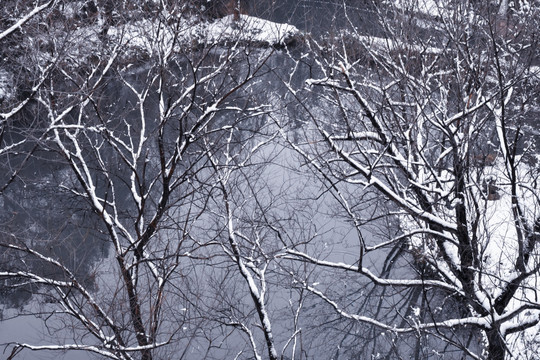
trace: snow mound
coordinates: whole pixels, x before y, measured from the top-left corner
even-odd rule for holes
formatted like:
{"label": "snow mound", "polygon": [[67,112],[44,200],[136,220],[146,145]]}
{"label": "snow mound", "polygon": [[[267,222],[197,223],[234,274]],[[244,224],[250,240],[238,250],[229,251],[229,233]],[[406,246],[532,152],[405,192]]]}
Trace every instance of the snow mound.
{"label": "snow mound", "polygon": [[0,103],[5,100],[10,99],[13,95],[12,81],[11,77],[9,73],[3,69],[0,69]]}
{"label": "snow mound", "polygon": [[[76,67],[80,67],[108,44],[117,44],[121,53],[120,57],[126,61],[135,61],[139,59],[177,52],[182,53],[190,49],[195,50],[207,47],[233,47],[237,45],[248,46],[255,48],[282,48],[289,45],[293,45],[302,38],[302,33],[293,25],[277,23],[252,16],[240,15],[236,20],[233,14],[213,21],[202,21],[200,17],[182,17],[168,21],[164,21],[157,19],[143,19],[109,27],[98,21],[89,26],[79,28],[68,34],[62,30],[58,30],[58,38],[66,38],[67,43],[65,55]],[[46,52],[42,52],[39,57],[43,63],[55,60]],[[42,39],[30,39],[34,41],[40,40],[49,41],[46,37]],[[0,90],[3,85],[0,79]]]}
{"label": "snow mound", "polygon": [[275,47],[280,48],[294,43],[300,36],[300,31],[293,25],[277,23],[259,18],[245,15],[241,15],[236,20],[233,14],[210,22],[194,18],[186,18],[178,19],[179,23],[172,26],[161,23],[156,23],[150,20],[144,20],[109,29],[107,36],[115,41],[119,41],[129,48],[135,48],[151,54],[173,48],[177,51],[187,48],[198,48],[205,45],[220,46],[230,46],[234,44],[250,45],[256,47]]}
{"label": "snow mound", "polygon": [[446,17],[448,10],[447,11],[448,1],[428,0],[398,0],[393,2],[394,6],[400,9],[407,11],[411,11],[431,17]]}
{"label": "snow mound", "polygon": [[300,33],[296,27],[288,24],[277,23],[259,18],[245,15],[240,15],[238,19],[234,19],[234,15],[229,15],[210,23],[202,23],[191,32],[191,35],[200,42],[218,44],[234,42],[244,42],[259,46],[284,46],[294,41]]}

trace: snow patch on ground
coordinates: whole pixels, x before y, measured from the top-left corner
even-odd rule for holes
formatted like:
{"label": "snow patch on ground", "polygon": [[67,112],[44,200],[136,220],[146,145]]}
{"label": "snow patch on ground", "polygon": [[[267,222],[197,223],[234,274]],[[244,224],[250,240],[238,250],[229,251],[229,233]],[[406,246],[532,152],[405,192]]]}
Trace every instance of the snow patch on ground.
{"label": "snow patch on ground", "polygon": [[[489,283],[493,284],[491,291],[494,297],[498,295],[500,287],[504,284],[514,279],[518,274],[514,268],[519,248],[516,226],[513,219],[509,180],[505,175],[503,168],[504,164],[500,162],[491,170],[497,176],[502,199],[491,202],[491,206],[486,209],[485,233],[489,235],[491,243],[486,248],[487,266],[492,272]],[[518,189],[518,199],[525,218],[529,222],[525,225],[533,229],[535,219],[540,218],[540,192],[536,183],[538,176],[538,169],[523,162],[518,168],[518,178],[520,182]],[[515,359],[529,359],[536,358],[536,354],[540,351],[540,324],[536,325],[524,331],[509,335],[507,340],[509,344],[510,354],[516,355]],[[539,296],[538,277],[533,275],[528,277],[522,284],[505,310],[506,314],[528,305],[537,304]],[[524,324],[537,322],[540,316],[540,311],[533,309],[522,312],[504,325],[502,330]],[[527,270],[532,270],[539,265],[540,259],[538,252],[533,250],[531,259],[527,265]]]}
{"label": "snow patch on ground", "polygon": [[407,11],[411,11],[423,14],[432,17],[443,17],[446,12],[444,1],[430,0],[398,0],[393,3],[398,8]]}
{"label": "snow patch on ground", "polygon": [[441,48],[408,43],[399,41],[395,41],[391,39],[382,37],[361,35],[357,33],[345,30],[341,31],[341,36],[346,39],[353,39],[361,44],[368,49],[368,52],[376,53],[382,51],[384,54],[396,51],[401,51],[405,50],[423,55],[436,54],[440,54],[445,51]]}
{"label": "snow patch on ground", "polygon": [[122,27],[108,29],[108,36],[113,39],[120,39],[129,46],[143,49],[152,54],[159,50],[168,49],[173,45],[177,49],[188,47],[195,47],[208,44],[223,45],[238,43],[245,43],[257,46],[284,46],[301,33],[297,28],[288,24],[282,24],[246,15],[241,15],[236,20],[232,14],[211,22],[201,22],[194,18],[180,19],[181,24],[171,26],[146,20],[128,24]]}
{"label": "snow patch on ground", "polygon": [[220,43],[224,41],[242,41],[268,45],[268,46],[285,45],[288,40],[299,34],[299,30],[295,27],[291,25],[272,22],[267,20],[245,15],[240,15],[236,21],[233,14],[222,18],[218,19],[212,23],[202,23],[192,31],[192,37],[198,37],[202,35],[201,39],[208,43]]}
{"label": "snow patch on ground", "polygon": [[0,103],[5,100],[7,100],[13,97],[13,91],[12,78],[10,74],[5,70],[0,68]]}
{"label": "snow patch on ground", "polygon": [[[220,47],[230,47],[236,44],[248,45],[256,47],[283,47],[298,38],[301,33],[296,27],[288,24],[282,24],[246,15],[240,15],[236,20],[233,14],[213,21],[202,21],[196,17],[177,18],[174,23],[168,23],[156,20],[145,19],[109,28],[104,32],[100,23],[76,30],[72,35],[71,40],[73,44],[70,55],[71,59],[84,59],[95,54],[96,50],[101,48],[103,43],[121,44],[124,48],[124,56],[139,58],[141,54],[151,56],[190,49],[195,49],[209,45]],[[44,57],[49,56],[44,53]]]}
{"label": "snow patch on ground", "polygon": [[[479,254],[482,268],[477,269],[478,299],[489,309],[492,302],[501,294],[501,289],[520,275],[515,267],[520,251],[520,242],[513,212],[510,178],[503,159],[501,155],[492,165],[478,169],[478,182],[473,182],[468,186],[471,190],[466,199],[469,209],[474,209],[473,201],[479,203],[480,219],[476,233]],[[516,311],[516,315],[504,321],[501,330],[504,332],[521,324],[534,324],[540,317],[540,311],[534,308],[525,311],[524,308],[533,304],[539,304],[540,291],[539,287],[540,279],[533,275],[523,281],[500,317],[504,317]],[[532,229],[536,219],[540,218],[540,191],[537,184],[540,169],[527,163],[518,157],[516,161],[520,164],[517,169],[519,182],[517,190],[517,196],[520,208],[524,215],[526,226]],[[440,257],[437,247],[428,236],[415,235],[410,238],[410,250],[418,262],[424,259],[450,275],[449,269]],[[511,353],[522,354],[525,349],[532,349],[531,354],[540,352],[540,324],[508,336]],[[404,215],[399,218],[404,232],[411,232],[424,226],[408,215]],[[460,263],[457,245],[446,241],[446,250],[449,256],[456,264]],[[534,250],[526,267],[531,272],[540,265],[540,254]],[[452,218],[453,210],[441,208],[438,212],[446,212],[446,216]],[[450,175],[442,174],[441,178],[449,180],[448,185],[453,183]],[[472,229],[472,222],[475,221],[476,214],[471,213],[469,229]],[[494,186],[490,190],[487,178]],[[490,298],[489,302],[481,300]]]}

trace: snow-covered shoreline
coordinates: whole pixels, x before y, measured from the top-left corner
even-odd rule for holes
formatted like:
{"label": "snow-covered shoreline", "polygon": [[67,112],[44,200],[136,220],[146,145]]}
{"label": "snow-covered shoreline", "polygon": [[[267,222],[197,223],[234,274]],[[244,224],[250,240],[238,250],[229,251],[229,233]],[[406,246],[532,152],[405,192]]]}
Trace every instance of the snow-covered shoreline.
{"label": "snow-covered shoreline", "polygon": [[13,97],[13,93],[11,75],[4,69],[0,68],[0,104],[5,100],[7,100]]}

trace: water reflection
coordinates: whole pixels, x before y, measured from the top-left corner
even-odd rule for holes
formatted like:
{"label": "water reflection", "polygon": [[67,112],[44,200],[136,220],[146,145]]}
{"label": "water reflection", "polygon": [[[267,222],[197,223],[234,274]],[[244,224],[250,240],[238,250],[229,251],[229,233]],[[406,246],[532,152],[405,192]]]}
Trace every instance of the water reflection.
{"label": "water reflection", "polygon": [[[91,290],[109,294],[112,301],[119,288],[114,279],[109,281],[115,272],[100,272],[96,283],[97,268],[113,261],[97,215],[87,210],[87,205],[69,191],[76,183],[66,163],[53,152],[38,153],[4,195],[0,217],[2,241],[22,246],[27,245],[54,259],[59,259]],[[46,343],[38,334],[54,337],[57,344],[62,338],[68,343],[73,342],[70,330],[48,333],[52,329],[61,329],[63,324],[53,323],[44,329],[42,320],[21,315],[25,313],[50,313],[52,307],[47,304],[48,296],[39,287],[28,285],[13,287],[13,283],[4,281],[1,288],[4,307],[2,329],[11,328],[9,333],[1,331],[0,343],[12,341]],[[252,101],[271,104],[282,111],[284,120],[296,122],[291,128],[300,131],[305,123],[302,110],[288,91],[283,81],[295,65],[287,55],[276,52],[267,60],[268,74],[259,78],[251,88],[249,96],[235,98],[232,102],[246,106]],[[239,276],[229,275],[230,268],[220,268],[218,263],[211,267],[193,266],[187,275],[193,282],[188,286],[201,286],[192,293],[198,296],[205,292],[215,292],[223,296],[218,305],[231,305],[224,312],[207,298],[195,299],[212,310],[212,314],[203,314],[214,319],[227,315],[234,304],[241,308],[239,314],[249,313],[252,309]],[[307,247],[307,251],[318,254],[324,259],[354,263],[359,252],[358,239],[345,221],[341,223],[330,208],[309,209],[306,205],[306,219],[310,215],[311,226],[329,239],[322,245]],[[347,26],[342,1],[296,1],[274,7],[268,17],[279,22],[290,22],[315,34],[328,32],[335,26]],[[125,119],[137,119],[137,101],[132,92],[117,79],[111,79],[103,90],[99,107],[112,123],[120,127]],[[55,279],[63,279],[64,274],[49,264],[27,254],[3,249],[0,271],[36,271]],[[293,178],[295,172],[285,173],[299,164],[290,164],[290,168],[284,167],[268,167],[268,185],[276,189],[292,184],[299,188],[293,194],[298,195],[306,190],[304,201],[321,191]],[[364,280],[339,274],[332,274],[325,277],[313,277],[335,291],[346,289],[345,296],[354,296],[360,305],[365,294],[357,289],[366,286]],[[275,292],[276,298],[271,300],[271,311],[277,314],[287,308],[290,301],[298,301],[300,290],[283,289]],[[306,78],[314,75],[308,60],[303,60],[290,85],[300,88]],[[305,303],[309,313],[322,322],[336,319],[327,313],[323,313],[315,300],[311,299]],[[379,30],[370,22],[372,10],[366,5],[357,15],[357,22],[373,33]],[[127,184],[115,195],[125,203],[121,215],[128,219],[134,207],[127,200],[129,189]],[[120,178],[125,170],[111,152],[107,163],[113,176]],[[258,130],[269,118],[260,115],[242,123],[246,130]],[[128,82],[143,87],[147,79],[134,68],[132,73],[123,75]],[[169,309],[181,325],[188,305],[176,303]],[[196,337],[205,338],[196,331],[215,331],[187,328],[194,324],[193,320],[186,318],[186,325],[178,328]],[[146,109],[148,114],[159,114],[159,99],[152,95]],[[293,152],[283,151],[274,161],[285,164],[289,158],[295,161]],[[44,359],[48,354],[26,352],[21,358]],[[232,119],[222,115],[212,124],[216,128]],[[275,270],[275,285],[287,280],[287,276]],[[176,71],[181,73],[190,71],[188,64],[180,61]],[[328,335],[316,327],[313,339]],[[245,139],[240,136],[234,139],[235,146],[241,147]],[[306,329],[313,325],[313,318],[307,317],[303,325]],[[228,339],[228,335],[223,335],[224,342],[238,345],[239,340]],[[278,334],[288,325],[278,323],[274,326]],[[243,73],[241,62],[230,73]],[[72,352],[64,356],[69,359],[84,355]],[[300,58],[302,52],[300,48],[290,51]],[[171,127],[167,136],[172,136],[179,129]],[[106,191],[102,182],[97,189],[105,195]],[[268,10],[263,8],[253,10],[266,15]],[[380,266],[380,259],[365,259]],[[350,0],[350,6],[365,6]],[[278,335],[280,343],[287,340],[285,336]],[[182,285],[187,297],[193,294]],[[205,231],[209,222],[202,225],[200,231]],[[214,61],[219,63],[220,55],[216,53]],[[12,162],[23,161],[15,155]],[[205,284],[211,277],[214,282]],[[325,21],[330,17],[337,21]],[[31,301],[34,293],[37,301]],[[177,90],[171,87],[170,94]],[[115,304],[120,310],[123,305]],[[315,102],[316,98],[305,100]]]}

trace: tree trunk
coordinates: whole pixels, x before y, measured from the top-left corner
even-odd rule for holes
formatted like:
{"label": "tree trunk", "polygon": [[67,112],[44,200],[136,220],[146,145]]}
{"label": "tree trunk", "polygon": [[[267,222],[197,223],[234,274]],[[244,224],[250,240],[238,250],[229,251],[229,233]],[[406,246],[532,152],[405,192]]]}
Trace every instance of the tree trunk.
{"label": "tree trunk", "polygon": [[498,329],[494,329],[487,332],[488,346],[488,354],[487,359],[492,360],[504,360],[505,358],[506,347],[504,338],[501,335]]}

